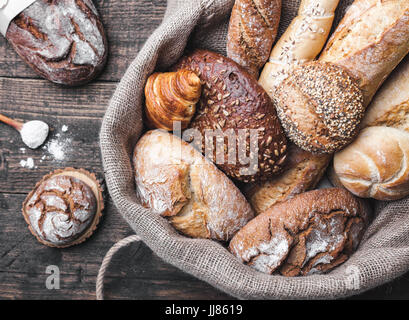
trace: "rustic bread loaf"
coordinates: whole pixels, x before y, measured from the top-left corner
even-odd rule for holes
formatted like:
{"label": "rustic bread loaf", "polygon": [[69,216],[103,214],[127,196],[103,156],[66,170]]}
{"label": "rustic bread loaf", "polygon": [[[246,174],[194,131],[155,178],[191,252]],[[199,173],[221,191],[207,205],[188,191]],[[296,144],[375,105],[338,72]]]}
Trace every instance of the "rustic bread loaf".
{"label": "rustic bread loaf", "polygon": [[99,182],[96,179],[95,175],[83,169],[66,168],[56,170],[45,176],[38,182],[33,190],[29,193],[24,202],[22,207],[22,211],[24,218],[28,225],[30,231],[41,243],[51,247],[63,248],[75,245],[83,242],[94,232],[99,222],[104,206],[102,192]]}
{"label": "rustic bread loaf", "polygon": [[329,41],[319,60],[335,63],[345,68],[358,80],[364,95],[364,103],[366,107],[382,83],[409,51],[409,0],[390,0],[386,1],[372,0],[356,0],[347,12]]}
{"label": "rustic bread loaf", "polygon": [[293,67],[297,66],[312,60],[320,53],[326,41],[334,19],[334,12],[340,0],[302,0],[299,9],[298,14],[291,23],[272,50],[268,61],[264,67],[259,80],[260,84],[271,97],[275,88],[278,85],[287,77]]}
{"label": "rustic bread loaf", "polygon": [[278,115],[288,137],[298,146],[307,151],[317,153],[333,153],[352,141],[358,132],[360,122],[364,114],[364,109],[361,92],[356,81],[342,68],[332,64],[314,61],[307,63],[294,69],[290,76],[277,87],[273,96]]}
{"label": "rustic bread loaf", "polygon": [[196,105],[201,95],[201,85],[200,80],[194,72],[186,70],[180,70],[177,72],[155,73],[149,77],[145,86],[145,100],[146,106],[145,110],[146,122],[149,128],[154,129],[162,129],[170,131],[174,129],[174,122],[179,122],[181,130],[187,128],[196,110]]}
{"label": "rustic bread loaf", "polygon": [[227,241],[255,215],[244,197],[233,183],[220,171],[194,148],[179,138],[164,131],[155,130],[147,132],[138,142],[135,148],[133,159],[137,193],[142,204],[156,213],[169,218],[170,223],[179,231],[191,237],[208,238]]}
{"label": "rustic bread loaf", "polygon": [[[287,142],[270,98],[256,80],[234,61],[219,54],[203,50],[196,50],[183,58],[174,66],[174,70],[183,69],[194,71],[203,82],[202,96],[197,106],[197,113],[193,119],[190,126],[198,131],[205,142],[200,146],[205,154],[211,158],[221,170],[234,179],[246,182],[252,182],[269,179],[282,170],[286,156]],[[222,149],[218,148],[214,143],[213,137],[209,136],[209,132],[220,133]],[[232,137],[227,141],[223,141],[223,134]]]}
{"label": "rustic bread loaf", "polygon": [[242,191],[250,203],[257,214],[260,214],[275,204],[291,198],[298,194],[314,188],[323,176],[332,156],[325,154],[313,154],[302,149],[293,144],[289,144],[287,159],[283,173],[265,182],[249,184],[243,186]]}
{"label": "rustic bread loaf", "polygon": [[358,247],[368,220],[368,212],[362,201],[356,198],[344,189],[331,188],[311,191],[298,195],[291,199],[277,204],[255,218],[236,234],[231,241],[229,247],[230,251],[244,263],[264,273],[277,273],[287,276],[295,276],[326,272],[344,262]]}
{"label": "rustic bread loaf", "polygon": [[337,177],[344,187],[356,195],[362,197],[369,197],[381,200],[394,200],[402,198],[409,195],[409,133],[395,128],[374,126],[363,129],[357,139],[350,145],[343,150],[335,154],[334,159],[334,170]]}
{"label": "rustic bread loaf", "polygon": [[93,3],[89,0],[63,0],[57,1],[37,0],[16,17],[10,24],[5,37],[24,61],[43,77],[56,83],[71,86],[83,84],[95,78],[104,66],[107,56],[107,41],[103,26]]}
{"label": "rustic bread loaf", "polygon": [[251,74],[258,78],[259,71],[264,65],[268,58],[278,30],[281,12],[281,0],[236,0],[232,10],[227,37],[227,56],[245,68]]}
{"label": "rustic bread loaf", "polygon": [[399,65],[376,94],[372,102],[367,109],[361,124],[361,127],[377,126],[384,126],[397,128],[409,132],[409,55],[403,62]]}

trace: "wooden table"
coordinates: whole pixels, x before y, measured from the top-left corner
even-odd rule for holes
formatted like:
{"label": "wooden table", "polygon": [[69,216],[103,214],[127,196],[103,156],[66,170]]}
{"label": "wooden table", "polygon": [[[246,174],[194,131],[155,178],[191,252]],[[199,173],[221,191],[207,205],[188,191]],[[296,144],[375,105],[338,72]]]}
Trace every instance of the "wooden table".
{"label": "wooden table", "polygon": [[[166,0],[137,0],[131,1],[99,0],[94,2],[98,8],[107,31],[110,45],[108,64],[99,78],[90,84],[79,88],[63,88],[40,78],[23,63],[4,38],[0,37],[0,112],[20,120],[43,119],[53,128],[48,142],[72,140],[66,146],[64,159],[58,161],[46,149],[32,150],[24,147],[17,132],[0,123],[0,299],[94,299],[96,275],[102,260],[108,249],[116,242],[132,233],[131,229],[123,220],[109,198],[103,219],[94,235],[83,244],[67,249],[49,248],[37,242],[28,230],[21,213],[21,205],[27,194],[41,177],[52,170],[69,166],[88,169],[103,178],[98,137],[102,118],[109,100],[119,80],[150,34],[160,23],[166,7]],[[115,257],[107,272],[105,283],[106,299],[227,299],[231,297],[163,262],[144,245],[135,244],[121,250]],[[404,276],[396,281],[361,295],[356,298],[409,298],[409,276]],[[48,290],[45,283],[48,276],[46,269],[51,264],[60,268],[60,290]],[[32,169],[22,167],[20,161],[32,157],[36,167]],[[68,131],[62,132],[63,125],[68,126]]]}

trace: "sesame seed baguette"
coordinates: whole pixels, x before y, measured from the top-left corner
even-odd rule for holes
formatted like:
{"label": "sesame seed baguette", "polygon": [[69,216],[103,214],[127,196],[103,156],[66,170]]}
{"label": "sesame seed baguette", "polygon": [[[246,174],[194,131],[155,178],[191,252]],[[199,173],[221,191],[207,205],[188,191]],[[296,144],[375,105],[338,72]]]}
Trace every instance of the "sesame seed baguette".
{"label": "sesame seed baguette", "polygon": [[409,0],[355,0],[353,4],[348,10],[343,19],[330,39],[320,58],[321,61],[330,62],[345,68],[358,80],[364,95],[364,105],[367,106],[378,89],[390,73],[409,52]]}
{"label": "sesame seed baguette", "polygon": [[298,15],[293,21],[274,47],[270,55],[269,60],[264,67],[259,79],[259,83],[267,92],[271,97],[275,87],[283,80],[287,77],[289,71],[293,67],[315,59],[324,46],[329,34],[334,18],[334,12],[340,0],[303,0],[299,9]]}

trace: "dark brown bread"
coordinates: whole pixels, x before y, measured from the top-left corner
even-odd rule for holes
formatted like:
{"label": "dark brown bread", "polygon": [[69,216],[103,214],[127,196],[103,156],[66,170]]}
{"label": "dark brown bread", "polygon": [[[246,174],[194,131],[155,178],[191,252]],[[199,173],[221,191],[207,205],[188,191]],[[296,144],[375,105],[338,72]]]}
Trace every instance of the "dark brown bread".
{"label": "dark brown bread", "polygon": [[95,78],[102,69],[106,61],[107,55],[107,41],[102,23],[98,16],[97,10],[90,0],[62,0],[56,1],[38,0],[17,16],[11,23],[6,33],[6,37],[10,43],[23,60],[39,74],[43,77],[55,83],[72,86],[83,84]]}
{"label": "dark brown bread", "polygon": [[251,74],[257,77],[260,69],[264,66],[269,56],[277,34],[281,12],[281,0],[236,0],[232,11],[227,38],[227,56],[245,68]]}
{"label": "dark brown bread", "polygon": [[[195,50],[194,52],[182,58],[173,69],[187,69],[195,72],[204,84],[201,98],[197,106],[197,115],[192,119],[191,128],[197,129],[205,141],[205,131],[210,129],[214,132],[220,131],[225,134],[232,131],[235,135],[237,146],[234,150],[235,154],[234,161],[229,163],[229,152],[227,139],[225,138],[223,154],[212,153],[202,145],[202,150],[208,155],[213,156],[213,160],[221,159],[225,161],[215,161],[219,168],[231,177],[244,182],[252,182],[269,179],[281,170],[286,158],[287,146],[286,139],[271,101],[264,89],[258,84],[256,79],[249,74],[240,66],[230,59],[213,52],[202,50]],[[258,150],[252,151],[250,147],[250,137],[244,137],[246,143],[241,143],[240,138],[246,131],[249,135],[251,129],[258,130],[258,142],[256,146]],[[240,158],[239,154],[245,154],[251,160],[246,165],[244,159]],[[212,142],[213,150],[217,150],[217,146]]]}
{"label": "dark brown bread", "polygon": [[357,248],[363,235],[368,219],[368,210],[362,201],[344,189],[332,188],[311,191],[298,195],[291,199],[274,206],[251,221],[232,238],[228,249],[244,263],[264,273],[277,273],[287,276],[295,276],[326,272],[344,262]]}
{"label": "dark brown bread", "polygon": [[333,64],[315,61],[297,67],[281,85],[277,87],[273,96],[278,115],[288,137],[298,146],[307,151],[317,153],[333,153],[351,142],[358,132],[360,123],[365,111],[362,93],[356,80],[344,69]]}

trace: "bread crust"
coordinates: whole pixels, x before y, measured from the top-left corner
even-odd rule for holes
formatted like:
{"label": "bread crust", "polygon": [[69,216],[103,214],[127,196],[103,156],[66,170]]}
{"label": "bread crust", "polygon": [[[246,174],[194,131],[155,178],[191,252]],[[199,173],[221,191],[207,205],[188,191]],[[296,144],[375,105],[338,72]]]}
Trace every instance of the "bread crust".
{"label": "bread crust", "polygon": [[236,0],[232,10],[227,37],[227,56],[245,68],[251,74],[257,77],[260,69],[266,63],[277,34],[281,13],[281,0]]}
{"label": "bread crust", "polygon": [[358,132],[360,123],[365,110],[361,91],[355,79],[342,68],[332,64],[314,61],[298,67],[292,73],[275,91],[273,97],[278,115],[288,137],[298,146],[307,151],[315,153],[333,153],[351,142]]}
{"label": "bread crust", "polygon": [[155,213],[168,217],[171,224],[178,230],[186,235],[197,238],[209,238],[224,241],[228,240],[254,216],[253,211],[245,198],[230,179],[229,179],[209,161],[190,145],[175,136],[163,131],[156,130],[147,132],[138,142],[135,148],[133,160],[137,193],[142,205],[150,209]]}
{"label": "bread crust", "polygon": [[361,125],[362,128],[373,126],[383,126],[392,127],[409,132],[409,55],[403,62],[397,67],[377,93],[372,102],[366,111],[364,118]]}
{"label": "bread crust", "polygon": [[[174,70],[185,69],[194,71],[202,81],[203,85],[202,95],[197,106],[197,113],[192,120],[190,127],[198,130],[203,138],[206,139],[206,130],[216,132],[220,130],[223,134],[233,130],[236,138],[236,157],[229,164],[229,153],[227,140],[224,144],[225,149],[221,155],[223,163],[215,161],[217,166],[230,177],[243,182],[252,182],[266,180],[280,172],[285,162],[287,151],[287,141],[273,106],[270,98],[256,80],[234,61],[219,54],[204,50],[195,50],[180,60],[173,68]],[[246,137],[246,145],[239,142],[239,136],[246,132],[250,135],[250,130],[258,131],[257,153],[246,148],[250,146],[250,137]],[[254,159],[254,166],[250,163],[246,164],[239,158],[239,154],[246,154],[250,159]],[[202,151],[212,157],[212,152],[205,148],[202,142]],[[218,156],[215,152],[212,160],[216,160]]]}
{"label": "bread crust", "polygon": [[362,201],[356,198],[345,189],[331,188],[311,191],[298,195],[291,199],[274,206],[248,223],[243,229],[239,231],[231,241],[229,247],[230,251],[244,263],[262,272],[271,274],[276,273],[288,276],[295,276],[326,272],[344,262],[357,248],[364,232],[368,219],[368,212]]}
{"label": "bread crust", "polygon": [[332,156],[325,154],[313,154],[302,149],[293,144],[289,145],[288,158],[283,173],[265,182],[254,184],[247,184],[241,189],[257,214],[261,214],[275,204],[290,199],[296,195],[315,188],[323,176]]}
{"label": "bread crust", "polygon": [[11,21],[5,37],[23,60],[35,71],[44,78],[59,84],[71,86],[81,85],[95,78],[101,71],[105,64],[107,58],[108,46],[104,28],[94,5],[91,0],[65,0],[57,1],[37,0]]}
{"label": "bread crust", "polygon": [[409,167],[408,163],[409,155],[409,133],[395,128],[373,126],[363,129],[358,137],[353,143],[343,150],[335,154],[333,163],[336,176],[338,181],[351,192],[358,196],[368,198],[370,197],[379,200],[396,200],[409,195]]}
{"label": "bread crust", "polygon": [[347,69],[358,80],[364,95],[364,105],[368,105],[376,92],[388,75],[399,63],[409,51],[409,2],[405,0],[356,0],[347,12],[330,39],[319,60],[335,63]]}

